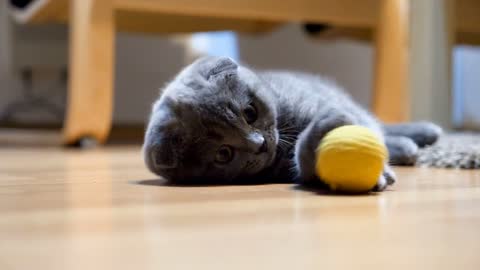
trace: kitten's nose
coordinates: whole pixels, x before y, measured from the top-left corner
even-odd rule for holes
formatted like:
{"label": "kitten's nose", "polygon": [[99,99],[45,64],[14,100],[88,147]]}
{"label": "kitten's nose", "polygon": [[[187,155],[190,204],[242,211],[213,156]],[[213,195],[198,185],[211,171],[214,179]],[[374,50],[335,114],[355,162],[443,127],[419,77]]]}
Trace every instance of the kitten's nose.
{"label": "kitten's nose", "polygon": [[266,140],[263,140],[263,142],[257,153],[264,153],[268,151],[268,146]]}
{"label": "kitten's nose", "polygon": [[251,146],[255,151],[256,155],[257,154],[263,153],[268,151],[268,148],[267,143],[264,137],[261,133],[257,132],[254,132],[250,134],[248,139],[251,144]]}

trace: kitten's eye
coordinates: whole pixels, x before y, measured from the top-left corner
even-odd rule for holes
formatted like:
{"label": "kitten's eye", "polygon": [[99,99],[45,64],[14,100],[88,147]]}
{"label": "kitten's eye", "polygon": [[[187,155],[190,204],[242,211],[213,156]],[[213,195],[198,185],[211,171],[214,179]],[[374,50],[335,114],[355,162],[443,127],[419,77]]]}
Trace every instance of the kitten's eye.
{"label": "kitten's eye", "polygon": [[257,117],[258,117],[256,108],[255,108],[252,103],[245,108],[243,112],[244,116],[245,119],[248,124],[250,124],[254,123],[257,119]]}
{"label": "kitten's eye", "polygon": [[234,153],[232,146],[222,145],[217,151],[215,158],[215,162],[222,164],[224,164],[228,163],[233,159]]}

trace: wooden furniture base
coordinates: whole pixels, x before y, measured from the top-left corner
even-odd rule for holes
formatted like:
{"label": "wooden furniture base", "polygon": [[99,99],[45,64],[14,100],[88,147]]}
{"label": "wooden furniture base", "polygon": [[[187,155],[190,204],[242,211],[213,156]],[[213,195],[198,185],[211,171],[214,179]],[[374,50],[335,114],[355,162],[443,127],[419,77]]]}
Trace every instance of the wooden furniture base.
{"label": "wooden furniture base", "polygon": [[71,75],[67,107],[68,108],[63,133],[63,140],[65,144],[72,144],[86,137],[92,137],[102,143],[107,139],[111,124],[113,108],[113,74],[114,40],[115,27],[112,0],[73,0],[70,9],[70,65]]}
{"label": "wooden furniture base", "polygon": [[[76,144],[81,138],[90,137],[101,143],[105,141],[108,135],[112,120],[114,38],[116,30],[154,33],[222,30],[226,29],[253,32],[268,31],[286,21],[296,21],[314,23],[323,23],[346,29],[361,29],[363,36],[366,28],[375,32],[376,58],[373,103],[373,110],[382,119],[388,122],[399,122],[422,117],[429,119],[438,115],[434,104],[418,97],[433,95],[433,91],[441,92],[439,104],[448,104],[449,77],[434,70],[427,76],[412,76],[412,44],[420,44],[418,36],[411,35],[410,21],[411,5],[419,3],[409,0],[287,0],[283,1],[267,0],[129,0],[36,0],[28,9],[13,12],[15,18],[22,23],[70,22],[70,63],[71,77],[68,101],[68,111],[65,119],[63,140],[64,144]],[[480,32],[480,3],[475,0],[456,0],[455,5],[442,3],[450,0],[441,0],[441,6],[434,0],[424,0],[432,7],[440,7],[445,14],[456,13],[454,23],[430,29],[440,36],[444,30],[452,37],[454,32],[466,38],[460,40],[480,40],[476,34]],[[431,44],[440,48],[448,48],[449,39],[437,38]],[[430,60],[440,54],[442,59],[449,59],[449,50],[429,55]],[[450,112],[448,105],[441,114],[440,122],[446,122]],[[443,66],[440,70],[448,70],[449,60],[439,63],[427,62],[431,65]],[[428,84],[428,80],[432,81],[441,76],[442,84]],[[424,110],[427,114],[418,114],[419,108]],[[434,89],[438,85],[443,88]],[[428,89],[420,86],[427,85]]]}

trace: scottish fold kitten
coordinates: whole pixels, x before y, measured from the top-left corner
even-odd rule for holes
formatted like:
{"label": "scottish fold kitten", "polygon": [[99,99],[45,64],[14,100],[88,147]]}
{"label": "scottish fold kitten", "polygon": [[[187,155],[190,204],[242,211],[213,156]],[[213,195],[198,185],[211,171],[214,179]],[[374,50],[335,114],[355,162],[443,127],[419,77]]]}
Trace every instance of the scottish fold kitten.
{"label": "scottish fold kitten", "polygon": [[[412,164],[416,158],[418,147],[428,145],[436,141],[441,132],[441,128],[429,123],[410,123],[398,125],[383,125],[365,110],[358,105],[339,87],[333,83],[313,75],[289,72],[259,72],[237,63],[227,57],[203,57],[184,69],[163,90],[160,98],[154,103],[147,129],[143,148],[146,165],[154,173],[175,183],[201,184],[212,183],[238,183],[255,179],[263,181],[297,181],[305,184],[319,182],[314,172],[315,148],[326,133],[339,126],[354,124],[367,127],[377,134],[390,150],[390,163],[401,164]],[[379,178],[375,190],[380,191],[395,182],[395,175],[386,163],[383,175]]]}

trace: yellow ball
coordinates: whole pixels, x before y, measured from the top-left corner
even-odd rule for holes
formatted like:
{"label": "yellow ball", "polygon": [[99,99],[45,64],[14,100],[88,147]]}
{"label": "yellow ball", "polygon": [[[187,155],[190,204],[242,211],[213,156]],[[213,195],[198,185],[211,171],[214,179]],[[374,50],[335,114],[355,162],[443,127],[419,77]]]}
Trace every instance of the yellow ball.
{"label": "yellow ball", "polygon": [[316,174],[333,190],[344,192],[354,193],[369,192],[376,184],[383,171],[383,167],[385,162],[388,157],[388,152],[384,144],[375,133],[365,127],[352,125],[337,128],[329,132],[322,140],[316,152]]}

